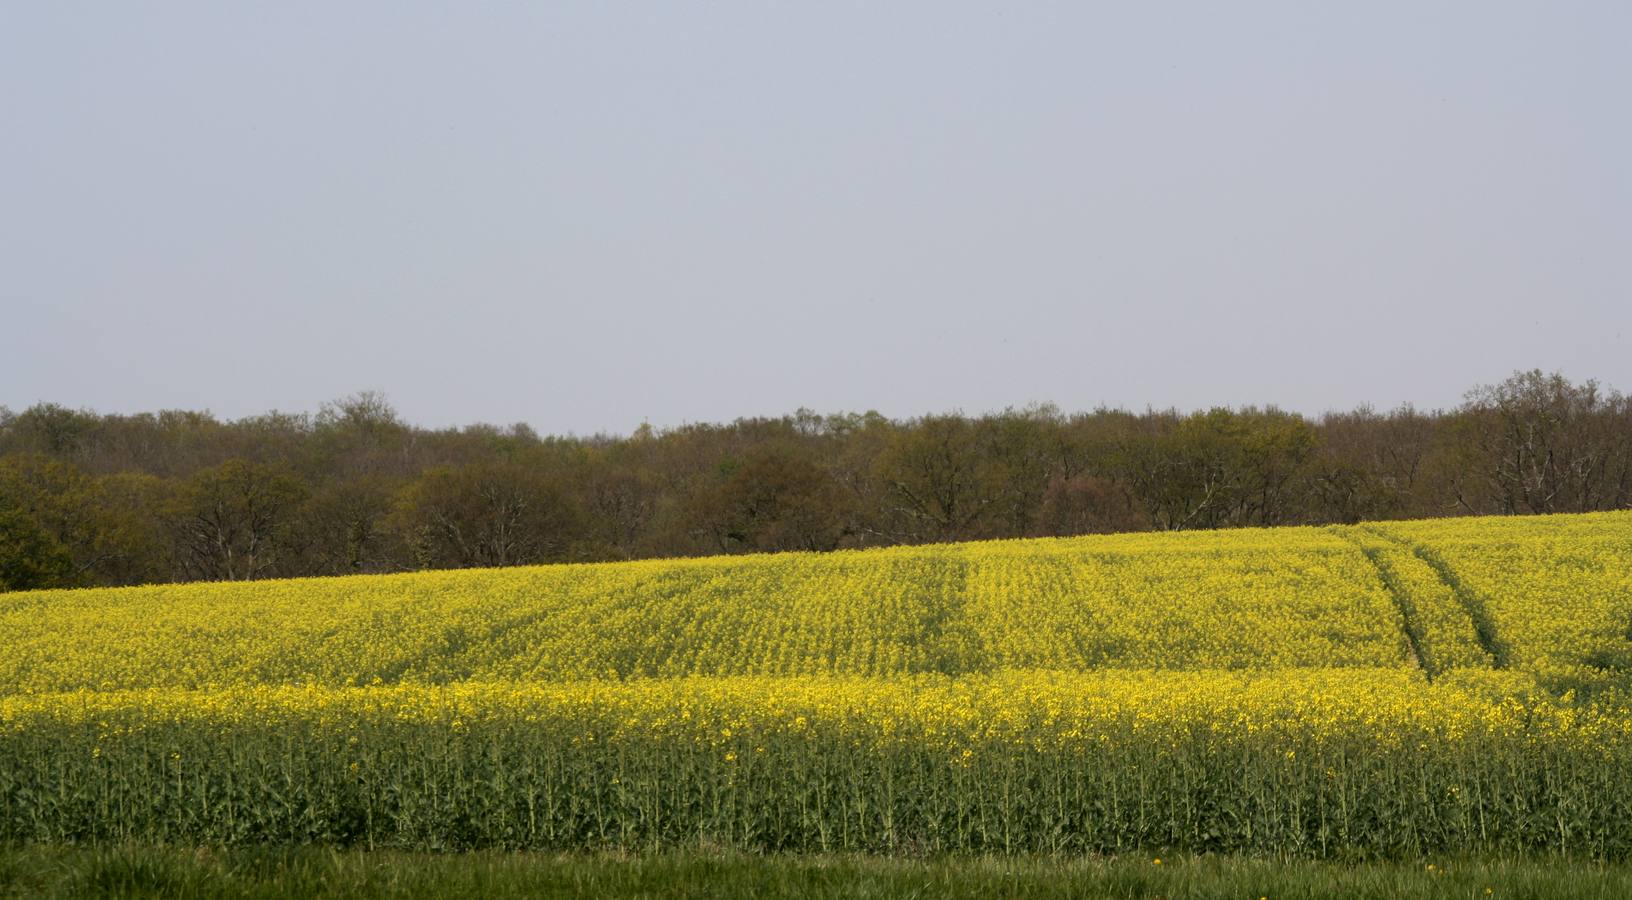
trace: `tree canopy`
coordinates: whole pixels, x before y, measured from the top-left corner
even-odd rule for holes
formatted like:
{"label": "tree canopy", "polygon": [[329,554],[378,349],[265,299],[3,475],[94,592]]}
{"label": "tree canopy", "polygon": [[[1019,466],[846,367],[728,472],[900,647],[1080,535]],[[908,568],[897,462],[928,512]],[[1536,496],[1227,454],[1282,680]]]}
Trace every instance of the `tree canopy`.
{"label": "tree canopy", "polygon": [[876,413],[796,414],[659,430],[645,427],[628,436],[542,437],[524,425],[432,430],[406,424],[381,394],[359,394],[325,405],[315,414],[270,413],[229,422],[196,410],[108,416],[46,403],[16,413],[0,408],[0,585],[9,590],[205,579],[220,580],[786,550],[817,551],[888,544],[1140,530],[1333,523],[1449,515],[1572,512],[1632,507],[1632,399],[1597,384],[1531,370],[1469,392],[1463,405],[1446,411],[1356,409],[1312,418],[1272,408],[1064,412],[1048,405],[973,416],[951,413],[894,421]]}

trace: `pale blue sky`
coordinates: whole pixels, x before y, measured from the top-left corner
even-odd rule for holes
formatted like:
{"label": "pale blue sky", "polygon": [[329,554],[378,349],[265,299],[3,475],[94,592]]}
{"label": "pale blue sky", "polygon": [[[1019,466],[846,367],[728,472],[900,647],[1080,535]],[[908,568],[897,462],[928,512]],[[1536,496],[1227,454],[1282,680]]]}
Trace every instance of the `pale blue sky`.
{"label": "pale blue sky", "polygon": [[43,400],[112,411],[207,407],[224,416],[306,408],[359,389],[384,390],[409,419],[426,424],[527,421],[543,432],[616,430],[795,410],[978,411],[1047,400],[1066,408],[1273,403],[1312,413],[1361,403],[1453,405],[1465,388],[1532,366],[1632,387],[1632,3],[1411,3],[859,4],[11,3],[0,14],[0,403],[16,409]]}

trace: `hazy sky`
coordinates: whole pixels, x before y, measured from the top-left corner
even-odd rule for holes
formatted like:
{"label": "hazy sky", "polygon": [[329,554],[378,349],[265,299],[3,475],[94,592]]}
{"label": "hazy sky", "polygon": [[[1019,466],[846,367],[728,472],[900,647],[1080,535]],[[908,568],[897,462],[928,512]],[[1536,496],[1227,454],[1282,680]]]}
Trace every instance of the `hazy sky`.
{"label": "hazy sky", "polygon": [[393,3],[7,3],[0,19],[0,400],[15,410],[41,400],[111,411],[206,407],[223,416],[303,409],[360,389],[379,389],[422,425],[527,421],[542,431],[578,433],[793,411],[876,410],[894,416],[1052,401],[1065,408],[1273,403],[1310,413],[1362,403],[1450,406],[1466,388],[1532,366],[1632,388],[1632,3],[1069,3],[433,4]]}

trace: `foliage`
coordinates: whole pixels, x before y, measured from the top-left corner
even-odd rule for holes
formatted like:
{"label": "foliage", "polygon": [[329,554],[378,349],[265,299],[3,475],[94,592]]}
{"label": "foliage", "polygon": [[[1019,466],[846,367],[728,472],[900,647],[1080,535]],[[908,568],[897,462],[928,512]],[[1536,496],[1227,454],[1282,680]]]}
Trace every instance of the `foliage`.
{"label": "foliage", "polygon": [[0,591],[11,590],[22,591],[53,587],[70,582],[72,578],[72,563],[67,551],[30,517],[20,510],[0,510]]}

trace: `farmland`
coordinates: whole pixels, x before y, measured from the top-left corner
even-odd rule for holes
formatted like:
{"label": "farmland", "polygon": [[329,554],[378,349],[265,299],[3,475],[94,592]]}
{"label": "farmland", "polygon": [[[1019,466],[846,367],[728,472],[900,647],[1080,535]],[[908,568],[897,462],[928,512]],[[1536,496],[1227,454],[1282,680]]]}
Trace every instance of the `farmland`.
{"label": "farmland", "polygon": [[984,542],[854,551],[12,594],[0,599],[0,839],[35,842],[312,843],[407,849],[649,850],[707,845],[750,851],[1077,853],[1169,848],[1311,857],[1411,857],[1434,853],[1558,853],[1601,859],[1632,858],[1632,720],[1625,697],[1632,666],[1632,512]]}

